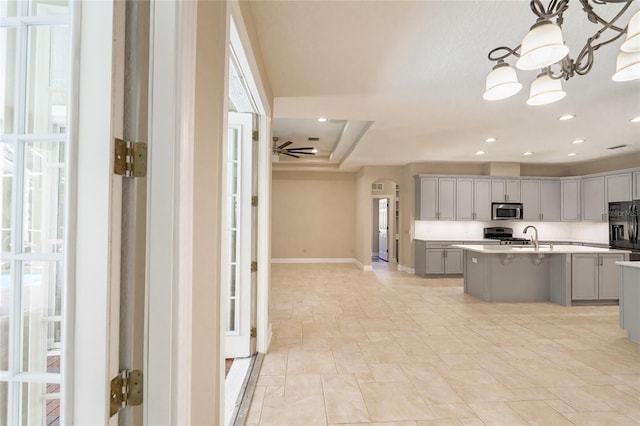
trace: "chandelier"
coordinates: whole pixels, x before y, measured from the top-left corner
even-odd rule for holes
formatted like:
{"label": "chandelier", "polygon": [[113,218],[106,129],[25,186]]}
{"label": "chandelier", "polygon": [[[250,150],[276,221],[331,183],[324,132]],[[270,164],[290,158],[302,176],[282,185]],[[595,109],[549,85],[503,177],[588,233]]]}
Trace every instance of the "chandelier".
{"label": "chandelier", "polygon": [[[612,77],[614,81],[628,81],[640,78],[640,10],[634,14],[626,27],[617,26],[616,22],[624,15],[635,0],[579,0],[588,20],[602,27],[587,40],[584,46],[575,59],[570,58],[569,47],[564,44],[561,27],[564,21],[564,12],[569,8],[569,0],[551,0],[546,9],[540,0],[530,0],[530,8],[538,18],[519,46],[512,48],[504,46],[498,47],[489,52],[488,59],[496,63],[486,80],[486,88],[483,98],[490,101],[505,99],[519,92],[523,86],[518,81],[516,71],[504,60],[512,56],[517,58],[516,67],[521,70],[541,70],[531,85],[527,105],[545,105],[559,100],[567,96],[562,87],[562,81],[578,75],[585,75],[592,69],[594,61],[594,52],[601,47],[617,40],[626,34],[626,39],[621,45],[616,64],[616,70]],[[597,14],[591,3],[602,5],[617,3],[622,5],[616,15],[609,21]],[[606,30],[609,39],[599,40]]]}

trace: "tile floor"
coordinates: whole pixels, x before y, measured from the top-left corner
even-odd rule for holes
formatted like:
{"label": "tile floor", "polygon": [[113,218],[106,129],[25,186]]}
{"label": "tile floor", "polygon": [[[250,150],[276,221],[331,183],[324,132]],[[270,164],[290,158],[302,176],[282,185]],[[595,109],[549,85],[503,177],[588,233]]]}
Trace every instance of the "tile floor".
{"label": "tile floor", "polygon": [[629,425],[640,424],[640,345],[628,342],[625,332],[618,327],[618,306],[564,307],[550,303],[524,304],[488,304],[462,293],[462,279],[423,279],[403,272],[391,271],[383,264],[375,264],[373,272],[363,272],[354,265],[274,264],[272,272],[271,311],[273,338],[269,352],[265,357],[247,421],[247,425],[332,425],[336,424],[413,425]]}

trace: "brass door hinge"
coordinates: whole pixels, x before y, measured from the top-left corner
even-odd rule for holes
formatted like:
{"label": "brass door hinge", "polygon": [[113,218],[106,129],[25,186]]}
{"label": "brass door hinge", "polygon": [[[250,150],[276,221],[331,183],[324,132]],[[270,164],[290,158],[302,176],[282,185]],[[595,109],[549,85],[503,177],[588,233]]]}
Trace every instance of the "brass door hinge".
{"label": "brass door hinge", "polygon": [[253,206],[257,206],[258,204],[258,196],[252,196],[251,201],[251,205]]}
{"label": "brass door hinge", "polygon": [[251,272],[257,272],[258,268],[258,263],[256,261],[252,261],[251,264]]}
{"label": "brass door hinge", "polygon": [[252,137],[253,141],[258,141],[259,139],[259,131],[256,130],[252,132]]}
{"label": "brass door hinge", "polygon": [[110,416],[115,415],[123,407],[141,405],[143,398],[143,375],[141,370],[124,370],[111,380],[110,387]]}
{"label": "brass door hinge", "polygon": [[142,177],[146,176],[147,170],[147,144],[143,142],[137,142],[125,141],[116,137],[114,147],[115,152],[114,161],[114,172],[115,174],[127,177]]}
{"label": "brass door hinge", "polygon": [[257,331],[256,327],[252,327],[250,331],[250,337],[252,338],[256,338],[257,336]]}

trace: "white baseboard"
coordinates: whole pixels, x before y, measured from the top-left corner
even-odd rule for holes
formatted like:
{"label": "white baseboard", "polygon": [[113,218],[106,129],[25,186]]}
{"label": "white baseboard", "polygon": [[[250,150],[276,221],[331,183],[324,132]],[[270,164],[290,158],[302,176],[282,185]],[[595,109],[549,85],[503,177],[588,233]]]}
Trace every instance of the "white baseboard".
{"label": "white baseboard", "polygon": [[356,259],[352,258],[272,258],[271,261],[273,263],[355,263],[359,263]]}
{"label": "white baseboard", "polygon": [[398,270],[404,272],[406,272],[410,274],[415,274],[415,269],[411,268],[398,264]]}
{"label": "white baseboard", "polygon": [[371,265],[364,265],[359,261],[357,259],[353,259],[355,264],[361,269],[364,271],[371,271],[373,270]]}

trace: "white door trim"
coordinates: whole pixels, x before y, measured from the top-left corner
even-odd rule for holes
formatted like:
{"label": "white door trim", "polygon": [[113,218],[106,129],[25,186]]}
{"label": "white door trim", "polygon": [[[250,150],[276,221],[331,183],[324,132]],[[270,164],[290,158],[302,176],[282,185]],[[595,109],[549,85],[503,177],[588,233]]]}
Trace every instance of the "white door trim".
{"label": "white door trim", "polygon": [[153,0],[151,4],[150,29],[150,74],[149,149],[148,168],[146,308],[145,391],[144,422],[149,425],[168,423],[175,424],[191,424],[191,418],[192,291],[193,203],[193,182],[194,110],[197,2],[170,2]]}
{"label": "white door trim", "polygon": [[256,321],[257,335],[256,348],[258,352],[266,353],[271,339],[271,330],[268,314],[271,265],[270,237],[271,233],[271,116],[270,98],[260,78],[260,72],[247,29],[244,23],[238,0],[229,1],[230,21],[230,41],[237,56],[240,68],[247,79],[247,85],[256,104],[260,117],[259,121],[258,178],[258,235],[257,260],[258,264],[256,296],[257,300],[256,313]]}
{"label": "white door trim", "polygon": [[116,31],[117,22],[124,17],[124,3],[105,1],[101,2],[83,2],[81,8],[73,8],[79,15],[79,27],[74,23],[74,29],[79,29],[79,34],[73,38],[74,42],[82,41],[72,69],[77,80],[76,90],[71,99],[77,112],[73,117],[71,145],[77,156],[69,158],[70,177],[69,181],[70,211],[75,212],[76,219],[68,230],[70,252],[67,256],[69,276],[68,310],[70,327],[67,342],[68,357],[66,363],[73,372],[65,373],[69,394],[64,396],[71,406],[64,408],[67,422],[71,424],[112,424],[117,421],[117,416],[109,419],[109,393],[107,384],[117,370],[118,359],[119,259],[119,204],[116,200],[121,200],[121,178],[113,175],[113,138],[122,136],[122,88],[123,76],[117,73],[121,68],[124,29]]}

